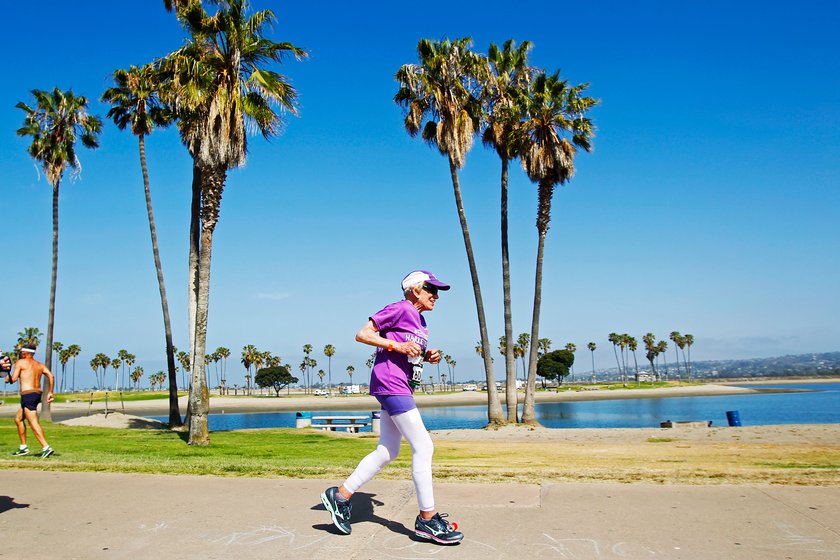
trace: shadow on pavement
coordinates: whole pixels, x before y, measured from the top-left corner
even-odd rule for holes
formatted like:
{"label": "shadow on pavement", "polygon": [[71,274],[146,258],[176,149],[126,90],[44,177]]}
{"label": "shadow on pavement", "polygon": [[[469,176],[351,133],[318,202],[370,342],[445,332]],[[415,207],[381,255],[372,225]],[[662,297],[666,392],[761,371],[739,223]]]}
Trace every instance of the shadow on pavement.
{"label": "shadow on pavement", "polygon": [[[385,503],[374,499],[375,494],[371,494],[358,492],[353,495],[352,501],[351,524],[355,525],[361,522],[372,522],[380,525],[395,533],[413,538],[414,536],[414,531],[407,528],[401,523],[383,518],[374,513],[374,506],[383,506]],[[326,524],[313,525],[313,529],[325,531],[338,535],[343,535],[332,523]],[[320,503],[310,509],[315,510],[320,510],[326,512],[326,508]]]}
{"label": "shadow on pavement", "polygon": [[28,508],[31,506],[28,504],[23,504],[15,503],[14,498],[8,496],[4,496],[0,495],[0,513],[3,513],[7,511],[13,509]]}

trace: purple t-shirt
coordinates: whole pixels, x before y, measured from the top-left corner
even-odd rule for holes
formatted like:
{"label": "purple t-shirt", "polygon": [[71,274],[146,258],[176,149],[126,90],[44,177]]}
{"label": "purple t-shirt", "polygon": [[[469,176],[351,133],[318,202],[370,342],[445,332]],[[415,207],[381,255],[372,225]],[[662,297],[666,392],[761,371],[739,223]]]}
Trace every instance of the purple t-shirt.
{"label": "purple t-shirt", "polygon": [[[425,354],[428,338],[428,331],[425,320],[417,309],[407,299],[390,304],[370,318],[382,337],[399,342],[416,342],[421,348],[421,352]],[[409,382],[413,372],[406,355],[396,351],[390,351],[377,347],[374,365],[372,369],[370,388],[370,395],[413,395]]]}

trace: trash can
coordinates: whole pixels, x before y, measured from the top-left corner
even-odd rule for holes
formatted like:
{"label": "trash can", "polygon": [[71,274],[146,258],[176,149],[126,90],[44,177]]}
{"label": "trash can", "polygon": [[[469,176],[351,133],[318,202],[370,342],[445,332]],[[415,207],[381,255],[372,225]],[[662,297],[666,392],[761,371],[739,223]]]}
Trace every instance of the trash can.
{"label": "trash can", "polygon": [[739,411],[727,411],[726,414],[729,427],[736,426],[741,426],[741,423]]}
{"label": "trash can", "polygon": [[310,427],[312,422],[311,416],[312,418],[311,412],[296,412],[296,428],[301,428]]}
{"label": "trash can", "polygon": [[371,429],[372,433],[379,434],[380,432],[380,421],[381,411],[373,411],[371,414]]}

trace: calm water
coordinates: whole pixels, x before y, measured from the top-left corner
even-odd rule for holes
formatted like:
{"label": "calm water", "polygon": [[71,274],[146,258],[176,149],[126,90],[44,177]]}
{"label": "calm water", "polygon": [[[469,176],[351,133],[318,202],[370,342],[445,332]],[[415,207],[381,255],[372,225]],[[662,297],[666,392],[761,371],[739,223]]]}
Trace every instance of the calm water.
{"label": "calm water", "polygon": [[[714,426],[727,426],[726,411],[738,411],[743,425],[802,424],[840,423],[840,383],[828,384],[772,385],[750,386],[757,388],[804,389],[808,392],[715,396],[655,398],[552,403],[538,403],[535,407],[537,418],[542,425],[552,428],[614,428],[659,427],[661,421],[712,421]],[[485,427],[487,419],[485,406],[445,407],[422,408],[421,412],[427,428],[431,430],[475,428]],[[209,415],[209,430],[214,431],[261,428],[295,427],[296,415],[293,411],[275,413],[213,414]],[[370,410],[336,412],[341,415],[358,414],[370,414]],[[167,422],[168,416],[156,416],[152,418]]]}

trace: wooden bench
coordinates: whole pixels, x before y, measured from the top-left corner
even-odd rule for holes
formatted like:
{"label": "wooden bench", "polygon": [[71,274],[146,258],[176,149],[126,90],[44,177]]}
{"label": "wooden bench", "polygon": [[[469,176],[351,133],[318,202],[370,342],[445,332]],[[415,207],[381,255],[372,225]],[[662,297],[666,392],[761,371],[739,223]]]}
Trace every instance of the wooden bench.
{"label": "wooden bench", "polygon": [[358,433],[361,428],[370,425],[371,421],[371,416],[312,416],[312,422],[311,427],[324,430],[335,431],[341,429],[349,433]]}

